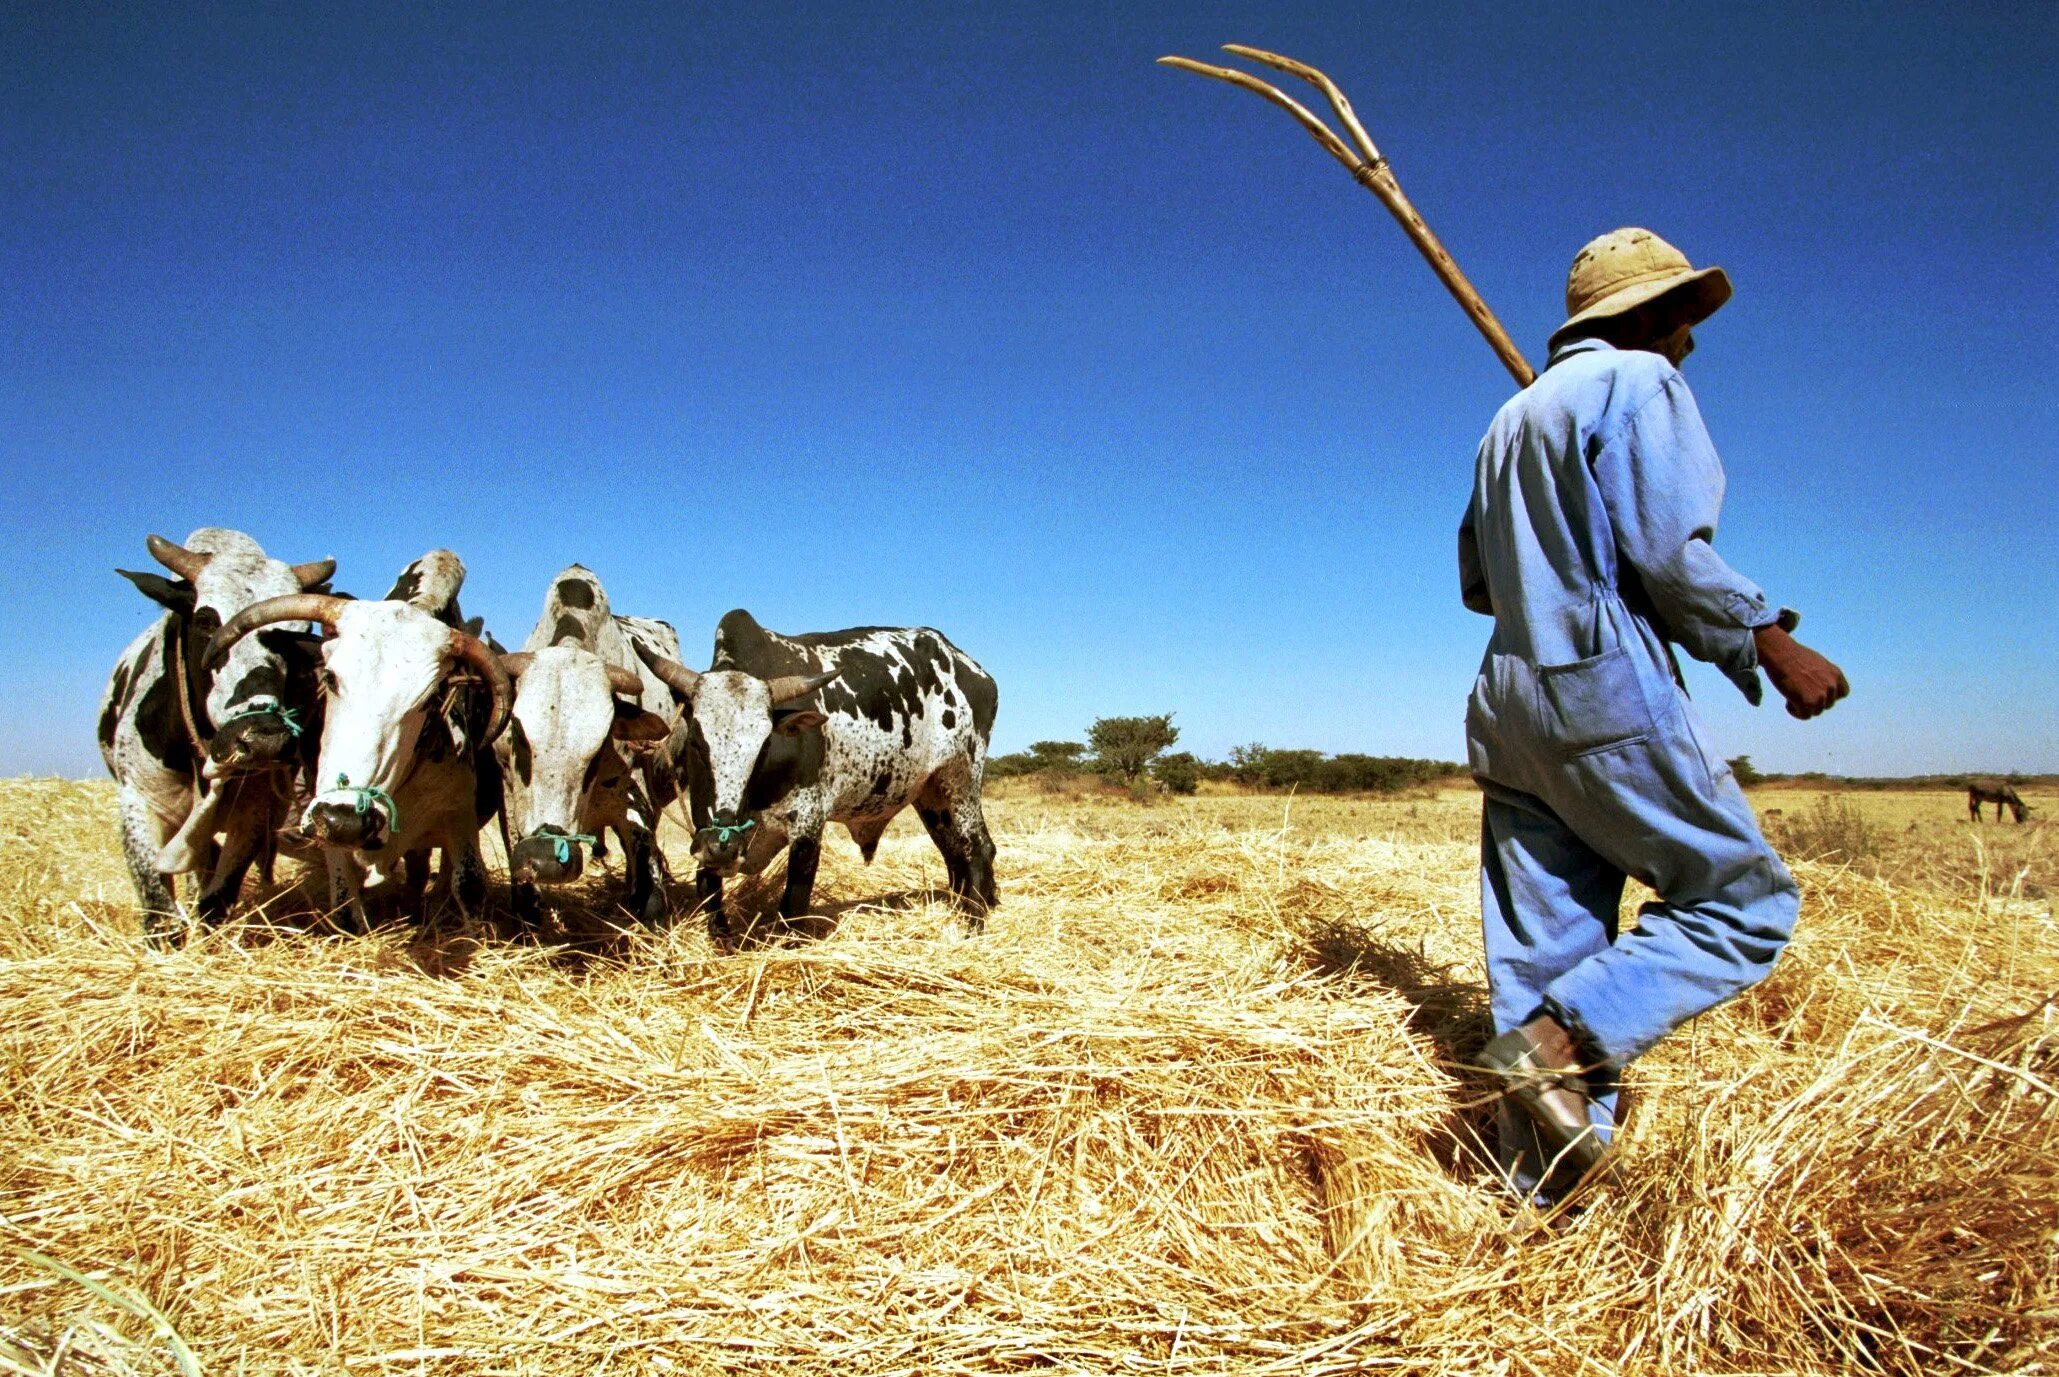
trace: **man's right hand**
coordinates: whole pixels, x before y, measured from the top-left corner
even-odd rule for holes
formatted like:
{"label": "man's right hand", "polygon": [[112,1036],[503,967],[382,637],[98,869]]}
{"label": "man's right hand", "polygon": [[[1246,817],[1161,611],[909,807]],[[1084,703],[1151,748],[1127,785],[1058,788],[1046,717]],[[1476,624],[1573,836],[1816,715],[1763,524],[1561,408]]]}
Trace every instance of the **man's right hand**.
{"label": "man's right hand", "polygon": [[1785,699],[1789,715],[1805,720],[1821,714],[1849,693],[1849,685],[1842,671],[1824,656],[1793,639],[1787,631],[1775,624],[1755,629],[1754,638],[1761,668]]}

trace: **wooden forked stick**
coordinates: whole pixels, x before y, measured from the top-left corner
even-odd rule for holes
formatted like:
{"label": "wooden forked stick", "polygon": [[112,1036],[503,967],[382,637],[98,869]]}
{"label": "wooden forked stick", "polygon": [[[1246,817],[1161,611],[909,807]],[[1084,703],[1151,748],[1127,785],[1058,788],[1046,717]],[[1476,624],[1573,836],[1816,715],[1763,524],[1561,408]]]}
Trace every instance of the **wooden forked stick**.
{"label": "wooden forked stick", "polygon": [[1342,91],[1320,70],[1291,58],[1244,45],[1226,44],[1224,50],[1304,79],[1323,93],[1356,146],[1355,150],[1305,107],[1267,82],[1245,72],[1172,55],[1160,58],[1158,63],[1231,83],[1253,92],[1284,109],[1390,211],[1520,386],[1528,386],[1537,376],[1517,346],[1398,184],[1386,159],[1377,151]]}

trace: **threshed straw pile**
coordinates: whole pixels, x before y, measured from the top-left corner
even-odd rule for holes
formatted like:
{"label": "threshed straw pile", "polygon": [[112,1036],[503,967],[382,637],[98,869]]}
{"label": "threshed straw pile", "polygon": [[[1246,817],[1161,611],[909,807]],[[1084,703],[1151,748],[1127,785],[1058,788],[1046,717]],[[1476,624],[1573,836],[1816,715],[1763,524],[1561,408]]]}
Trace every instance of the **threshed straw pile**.
{"label": "threshed straw pile", "polygon": [[1021,795],[995,804],[1006,905],[974,940],[933,895],[942,868],[917,829],[897,827],[872,869],[832,846],[819,888],[832,933],[718,958],[691,922],[654,936],[533,942],[455,924],[353,937],[239,927],[169,954],[137,941],[105,786],[17,781],[0,791],[0,1036],[11,1103],[0,1136],[0,1368],[16,1372],[632,1373],[725,1370],[858,1374],[1015,1371],[1293,1372],[2052,1371],[2059,1346],[2059,935],[2048,902],[1922,889],[1806,863],[1804,930],[1776,977],[1635,1068],[1626,1179],[1577,1215],[1542,1221],[1505,1205],[1476,1155],[1482,1087],[1452,1067],[1484,1037],[1472,884],[1476,802],[1307,803],[1215,798],[1153,807]]}

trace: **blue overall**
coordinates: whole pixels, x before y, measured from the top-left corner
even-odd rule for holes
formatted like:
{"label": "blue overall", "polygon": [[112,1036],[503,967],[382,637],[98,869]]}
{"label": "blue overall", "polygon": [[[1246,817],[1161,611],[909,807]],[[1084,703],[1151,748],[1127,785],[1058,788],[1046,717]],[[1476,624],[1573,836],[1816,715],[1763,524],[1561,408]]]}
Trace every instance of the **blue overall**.
{"label": "blue overall", "polygon": [[[1613,1125],[1617,1071],[1677,1026],[1766,976],[1790,935],[1799,902],[1793,879],[1761,835],[1750,807],[1682,690],[1668,642],[1719,668],[1756,704],[1761,697],[1753,630],[1779,619],[1757,587],[1728,567],[1712,547],[1725,479],[1683,376],[1658,355],[1579,338],[1559,347],[1542,377],[1502,407],[1479,448],[1473,497],[1459,533],[1463,602],[1496,620],[1467,710],[1469,764],[1483,791],[1482,913],[1495,1031],[1503,1032],[1548,1011],[1601,1063],[1589,1077],[1596,1123],[1605,1138]],[[1500,1156],[1511,1183],[1527,1194],[1537,1188],[1542,1153],[1525,1116],[1503,1105]],[[1620,935],[1617,918],[1626,876],[1635,876],[1658,895]]]}

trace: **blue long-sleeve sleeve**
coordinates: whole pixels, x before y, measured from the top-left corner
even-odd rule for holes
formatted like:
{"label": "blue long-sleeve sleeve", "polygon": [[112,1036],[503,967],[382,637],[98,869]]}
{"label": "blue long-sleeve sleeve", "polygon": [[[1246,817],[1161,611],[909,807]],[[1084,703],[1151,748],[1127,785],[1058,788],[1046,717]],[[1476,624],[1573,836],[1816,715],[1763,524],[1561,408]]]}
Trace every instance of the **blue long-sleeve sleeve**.
{"label": "blue long-sleeve sleeve", "polygon": [[1469,610],[1491,616],[1494,612],[1478,541],[1475,504],[1469,504],[1460,525],[1458,535],[1458,557],[1462,604]]}
{"label": "blue long-sleeve sleeve", "polygon": [[1618,556],[1634,571],[1665,634],[1694,657],[1721,669],[1756,704],[1761,696],[1753,631],[1779,619],[1760,587],[1730,567],[1712,547],[1724,490],[1724,471],[1690,392],[1678,372],[1671,372],[1654,395],[1626,417],[1613,433],[1602,436],[1590,466],[1612,525]]}

